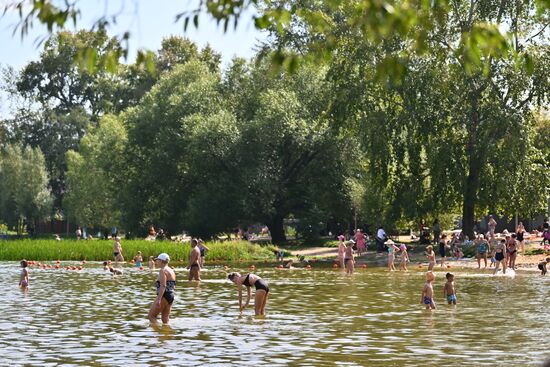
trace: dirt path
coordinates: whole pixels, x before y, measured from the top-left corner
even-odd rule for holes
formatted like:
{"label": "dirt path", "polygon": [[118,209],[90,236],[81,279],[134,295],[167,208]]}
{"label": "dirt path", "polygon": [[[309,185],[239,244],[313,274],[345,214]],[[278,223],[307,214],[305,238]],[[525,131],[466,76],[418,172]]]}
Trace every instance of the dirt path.
{"label": "dirt path", "polygon": [[307,249],[291,251],[292,255],[297,256],[323,257],[337,257],[338,253],[338,248],[318,247],[312,247]]}

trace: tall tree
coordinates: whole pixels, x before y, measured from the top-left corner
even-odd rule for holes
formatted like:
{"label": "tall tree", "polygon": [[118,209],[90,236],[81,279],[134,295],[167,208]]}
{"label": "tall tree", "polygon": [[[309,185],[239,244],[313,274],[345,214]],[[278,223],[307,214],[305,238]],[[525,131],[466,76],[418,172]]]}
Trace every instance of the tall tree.
{"label": "tall tree", "polygon": [[0,159],[0,189],[2,193],[0,201],[0,215],[11,225],[17,224],[17,233],[22,233],[24,222],[32,223],[45,218],[50,214],[52,199],[47,186],[48,180],[44,157],[38,148],[34,149],[29,147],[23,148],[17,145],[8,145],[2,152]]}
{"label": "tall tree", "polygon": [[69,218],[83,226],[105,228],[121,225],[121,210],[117,199],[120,191],[125,189],[122,185],[119,189],[121,182],[120,177],[124,168],[123,161],[123,154],[127,140],[125,126],[114,116],[106,115],[101,119],[98,127],[90,131],[81,141],[78,147],[78,151],[70,150],[67,154],[67,191],[65,207]]}

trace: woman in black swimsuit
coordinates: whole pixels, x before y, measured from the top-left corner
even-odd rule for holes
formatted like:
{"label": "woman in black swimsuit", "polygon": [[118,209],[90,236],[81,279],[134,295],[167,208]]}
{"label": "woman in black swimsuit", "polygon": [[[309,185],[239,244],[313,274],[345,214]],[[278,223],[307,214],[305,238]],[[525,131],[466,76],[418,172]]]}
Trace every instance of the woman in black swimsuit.
{"label": "woman in black swimsuit", "polygon": [[506,243],[506,242],[503,238],[500,243],[497,243],[494,249],[493,256],[494,257],[496,261],[494,273],[495,275],[498,271],[501,263],[503,268],[503,273],[506,273],[507,254]]}
{"label": "woman in black swimsuit", "polygon": [[157,296],[150,309],[148,318],[152,324],[157,324],[157,315],[161,314],[161,319],[164,324],[168,324],[173,301],[174,301],[174,291],[176,283],[176,276],[174,270],[167,266],[170,259],[166,253],[161,253],[155,260],[158,267],[160,268],[158,278],[156,282]]}
{"label": "woman in black swimsuit", "polygon": [[[238,286],[239,307],[241,312],[248,306],[251,296],[251,288],[254,284],[256,290],[255,295],[255,315],[265,315],[265,307],[267,302],[269,291],[268,283],[257,275],[249,273],[245,276],[235,272],[228,275],[228,279]],[[247,291],[247,299],[244,306],[242,302],[242,287],[246,285]]]}
{"label": "woman in black swimsuit", "polygon": [[525,228],[522,222],[519,222],[519,223],[516,230],[516,234],[517,238],[516,238],[518,242],[519,252],[523,253],[524,251],[524,240]]}

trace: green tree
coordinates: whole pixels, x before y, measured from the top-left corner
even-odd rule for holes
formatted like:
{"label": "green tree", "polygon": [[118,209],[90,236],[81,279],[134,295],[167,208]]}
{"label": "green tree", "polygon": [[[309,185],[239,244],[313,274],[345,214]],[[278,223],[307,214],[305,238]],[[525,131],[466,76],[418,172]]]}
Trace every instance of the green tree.
{"label": "green tree", "polygon": [[124,168],[123,161],[123,153],[126,146],[127,137],[125,128],[118,118],[107,114],[100,121],[99,126],[90,131],[81,141],[78,147],[78,151],[73,150],[67,151],[67,190],[65,206],[68,217],[83,226],[105,228],[120,225],[121,221],[121,210],[117,198],[123,187],[118,188],[121,183],[120,177]]}
{"label": "green tree", "polygon": [[189,194],[201,182],[194,181],[191,172],[192,167],[187,154],[192,125],[185,123],[191,116],[199,115],[206,116],[218,113],[223,105],[218,89],[220,76],[209,71],[207,65],[195,60],[175,67],[173,71],[164,75],[148,94],[144,96],[140,105],[128,110],[122,117],[128,129],[128,142],[125,152],[127,170],[125,176],[126,194],[122,194],[122,202],[126,215],[127,226],[133,229],[144,228],[147,223],[152,222],[172,231],[180,230],[184,224],[185,210]]}
{"label": "green tree", "polygon": [[24,222],[30,223],[44,219],[50,214],[52,199],[47,186],[48,178],[45,168],[45,160],[39,149],[34,149],[28,146],[24,148],[17,145],[8,145],[2,152],[0,163],[0,188],[2,192],[2,199],[0,199],[0,213],[7,223],[16,226],[18,234],[22,233]]}
{"label": "green tree", "polygon": [[292,215],[303,222],[300,227],[308,236],[308,232],[317,232],[319,223],[326,223],[333,213],[341,217],[350,215],[352,206],[349,186],[346,181],[353,170],[349,168],[355,164],[354,159],[358,156],[355,141],[338,129],[332,127],[323,107],[327,106],[329,90],[323,80],[324,71],[305,68],[292,75],[275,76],[276,82],[273,88],[267,87],[259,96],[257,107],[254,114],[250,120],[242,120],[241,165],[247,169],[246,180],[249,187],[246,204],[250,217],[266,223],[270,229],[273,242],[277,243],[285,241],[284,219]]}

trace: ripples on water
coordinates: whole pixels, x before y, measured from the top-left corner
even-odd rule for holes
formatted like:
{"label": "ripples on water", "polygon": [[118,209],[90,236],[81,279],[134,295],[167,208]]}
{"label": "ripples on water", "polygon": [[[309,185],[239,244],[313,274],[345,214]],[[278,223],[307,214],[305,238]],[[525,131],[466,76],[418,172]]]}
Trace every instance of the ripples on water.
{"label": "ripples on water", "polygon": [[31,289],[25,295],[18,289],[19,271],[17,263],[1,263],[0,327],[3,331],[0,341],[0,365],[66,365],[129,365],[288,366],[537,366],[548,355],[548,322],[550,314],[547,307],[550,279],[534,275],[519,275],[514,278],[484,276],[457,271],[455,280],[460,304],[456,307],[445,305],[443,297],[444,272],[438,272],[434,288],[438,310],[429,313],[419,304],[424,272],[417,271],[390,274],[382,269],[360,270],[350,278],[336,270],[291,270],[259,269],[255,272],[269,281],[271,290],[265,319],[253,317],[253,304],[239,316],[236,287],[224,279],[226,273],[219,267],[203,273],[204,282],[199,285],[185,281],[186,272],[178,271],[177,299],[174,304],[170,326],[154,330],[146,320],[148,309],[155,296],[154,284],[156,273],[127,268],[123,277],[113,277],[95,264],[89,264],[81,271],[30,269]]}

